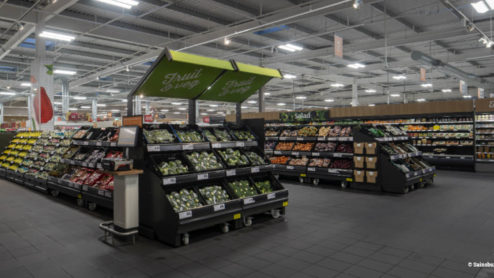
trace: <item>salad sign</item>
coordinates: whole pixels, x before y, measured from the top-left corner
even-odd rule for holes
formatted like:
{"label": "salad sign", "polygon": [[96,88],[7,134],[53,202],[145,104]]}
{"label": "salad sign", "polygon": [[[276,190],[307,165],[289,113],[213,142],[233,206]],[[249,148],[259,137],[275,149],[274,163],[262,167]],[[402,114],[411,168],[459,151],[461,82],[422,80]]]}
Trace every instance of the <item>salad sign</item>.
{"label": "salad sign", "polygon": [[309,122],[313,121],[315,122],[322,121],[326,121],[330,120],[330,118],[329,111],[325,110],[321,110],[319,111],[295,112],[284,112],[280,113],[280,120],[283,122]]}

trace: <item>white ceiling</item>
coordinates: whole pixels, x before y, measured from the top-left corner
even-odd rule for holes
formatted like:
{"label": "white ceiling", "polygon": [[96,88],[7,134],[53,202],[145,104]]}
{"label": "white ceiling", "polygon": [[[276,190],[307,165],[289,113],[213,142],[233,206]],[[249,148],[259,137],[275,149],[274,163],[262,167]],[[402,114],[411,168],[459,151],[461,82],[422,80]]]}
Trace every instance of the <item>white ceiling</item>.
{"label": "white ceiling", "polygon": [[[350,105],[354,80],[358,84],[360,104],[410,102],[423,97],[428,100],[459,99],[458,80],[436,68],[428,68],[427,81],[434,84],[433,89],[424,89],[419,78],[419,64],[411,59],[410,53],[414,50],[421,51],[462,70],[493,82],[494,53],[479,43],[480,33],[467,31],[461,21],[442,0],[365,0],[359,9],[352,9],[353,1],[253,0],[140,0],[139,5],[127,11],[93,0],[0,0],[0,45],[9,53],[0,60],[0,90],[12,90],[19,93],[15,96],[0,96],[0,101],[7,107],[26,108],[26,90],[20,84],[29,80],[29,66],[35,55],[35,49],[25,41],[33,41],[37,14],[46,16],[45,28],[75,35],[76,39],[70,43],[53,41],[46,54],[55,59],[55,67],[76,70],[78,75],[70,77],[70,96],[84,95],[88,97],[87,101],[71,100],[71,107],[87,106],[93,97],[108,105],[100,110],[125,109],[125,104],[121,101],[148,69],[150,62],[166,47],[193,53],[278,68],[283,72],[297,75],[296,79],[274,80],[267,84],[266,110]],[[480,30],[492,37],[492,12],[477,14],[467,0],[449,0],[452,5],[472,20]],[[169,109],[169,113],[181,112],[166,99],[143,99],[150,102],[150,107],[158,110]],[[334,56],[333,37],[336,33],[343,38],[345,46],[343,60]],[[213,110],[205,103],[200,105],[202,113],[230,112],[234,109],[233,105],[224,104]],[[290,41],[305,48],[299,52],[287,53],[276,47]],[[365,64],[366,68],[357,70],[346,67],[353,62]],[[246,111],[257,111],[257,104],[243,103]],[[392,76],[404,73],[408,78],[404,81],[395,81]],[[262,34],[256,32],[279,26],[278,31]],[[108,88],[117,88],[122,93],[112,94],[104,92]],[[329,86],[335,82],[342,83],[346,87],[336,89]],[[228,47],[222,43],[225,35],[233,41]],[[454,89],[452,93],[441,93],[444,88]],[[475,96],[476,88],[471,86],[470,95]],[[366,93],[365,89],[375,89],[377,93]],[[488,93],[493,91],[490,85],[485,85]],[[305,100],[295,99],[300,95],[307,96]],[[56,81],[56,90],[60,91],[60,82]],[[329,98],[336,100],[331,103],[322,101]],[[389,95],[399,93],[401,97],[389,97]],[[23,30],[19,30],[19,23],[25,26]],[[287,106],[277,106],[281,101]]]}

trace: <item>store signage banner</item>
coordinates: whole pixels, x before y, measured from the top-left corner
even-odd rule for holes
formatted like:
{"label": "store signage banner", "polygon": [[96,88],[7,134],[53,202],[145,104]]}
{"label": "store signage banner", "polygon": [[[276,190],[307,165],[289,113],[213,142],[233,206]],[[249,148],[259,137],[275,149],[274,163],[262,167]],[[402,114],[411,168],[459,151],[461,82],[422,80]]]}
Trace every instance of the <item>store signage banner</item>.
{"label": "store signage banner", "polygon": [[343,58],[343,38],[339,36],[335,35],[334,36],[334,54],[336,57]]}
{"label": "store signage banner", "polygon": [[149,114],[148,115],[144,115],[144,122],[153,122],[154,118],[153,120],[153,115]]}
{"label": "store signage banner", "polygon": [[468,85],[465,81],[461,80],[459,82],[459,90],[462,95],[467,94],[468,92]]}
{"label": "store signage banner", "polygon": [[280,121],[285,122],[311,122],[309,121],[317,122],[326,121],[330,120],[330,115],[328,110],[320,110],[318,111],[296,112],[281,112],[280,115]]}
{"label": "store signage banner", "polygon": [[478,88],[478,98],[481,99],[485,97],[484,88]]}
{"label": "store signage banner", "polygon": [[138,126],[142,128],[143,120],[143,116],[141,115],[137,115],[139,116],[126,116],[122,118],[122,125],[125,126]]}
{"label": "store signage banner", "polygon": [[424,68],[420,68],[420,80],[424,82],[426,81],[426,69]]}

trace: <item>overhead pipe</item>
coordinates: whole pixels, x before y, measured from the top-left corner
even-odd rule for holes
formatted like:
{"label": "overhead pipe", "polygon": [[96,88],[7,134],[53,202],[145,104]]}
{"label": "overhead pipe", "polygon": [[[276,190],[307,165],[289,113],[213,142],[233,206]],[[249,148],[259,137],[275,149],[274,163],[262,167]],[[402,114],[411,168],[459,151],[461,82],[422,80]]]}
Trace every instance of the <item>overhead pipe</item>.
{"label": "overhead pipe", "polygon": [[494,84],[490,82],[485,79],[478,76],[461,70],[457,68],[432,57],[422,52],[418,51],[412,51],[411,58],[415,61],[419,62],[424,65],[432,66],[436,68],[440,71],[446,74],[451,75],[459,79],[467,81],[473,85],[481,87],[487,86],[494,87]]}

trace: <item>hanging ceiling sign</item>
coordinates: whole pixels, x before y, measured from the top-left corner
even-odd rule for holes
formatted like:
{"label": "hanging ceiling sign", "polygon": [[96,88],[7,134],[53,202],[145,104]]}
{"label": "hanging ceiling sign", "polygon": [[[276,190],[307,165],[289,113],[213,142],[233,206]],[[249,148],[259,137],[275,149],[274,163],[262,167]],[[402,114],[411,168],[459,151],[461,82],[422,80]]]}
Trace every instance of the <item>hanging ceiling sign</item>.
{"label": "hanging ceiling sign", "polygon": [[224,71],[233,71],[234,68],[230,61],[221,60],[197,55],[180,52],[166,49],[149,70],[145,76],[138,85],[136,90],[134,90],[133,95],[140,95],[152,97],[166,97],[171,98],[194,99],[207,89]]}
{"label": "hanging ceiling sign", "polygon": [[424,68],[420,68],[420,80],[425,82],[426,80],[426,69]]}
{"label": "hanging ceiling sign", "polygon": [[334,54],[336,57],[343,58],[343,38],[339,36],[335,35],[334,36]]}
{"label": "hanging ceiling sign", "polygon": [[261,88],[269,81],[273,78],[282,78],[281,74],[279,70],[267,68],[236,62],[233,62],[237,70],[225,72],[222,76],[201,95],[198,99],[203,100],[234,102],[238,103],[244,101]]}

